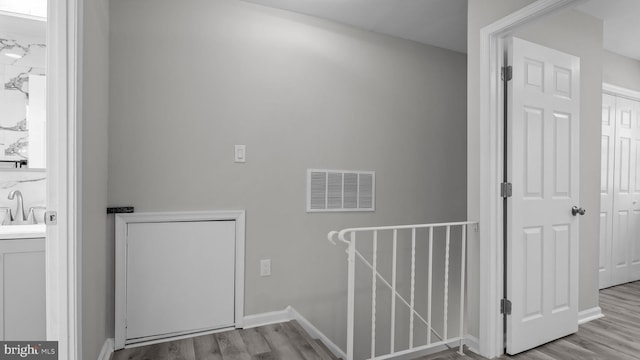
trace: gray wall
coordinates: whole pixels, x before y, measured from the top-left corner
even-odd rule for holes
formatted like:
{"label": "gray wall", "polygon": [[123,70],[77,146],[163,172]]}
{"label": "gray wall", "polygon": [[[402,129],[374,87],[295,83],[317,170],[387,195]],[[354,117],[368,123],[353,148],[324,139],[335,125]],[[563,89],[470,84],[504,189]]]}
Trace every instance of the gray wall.
{"label": "gray wall", "polygon": [[[579,309],[584,310],[598,306],[598,245],[599,223],[597,216],[599,207],[599,185],[600,173],[599,158],[602,69],[602,21],[572,10],[553,15],[517,30],[514,35],[533,42],[581,57],[581,104],[580,157],[590,161],[581,161],[580,176],[580,200],[583,207],[590,209],[580,222],[580,260]],[[479,139],[478,135],[480,101],[479,92],[479,29],[527,5],[533,1],[490,0],[492,1],[469,1],[468,58],[468,160],[468,217],[475,220],[479,215],[479,184],[476,180],[479,175]],[[470,330],[477,332],[477,316],[471,315]],[[478,289],[470,289],[470,301],[477,301]],[[477,249],[469,249],[475,251],[474,262],[470,265],[472,269],[478,266]]]}
{"label": "gray wall", "polygon": [[108,0],[84,0],[83,18],[84,26],[82,36],[83,56],[82,107],[81,120],[82,136],[81,159],[82,171],[81,210],[82,228],[81,235],[82,257],[82,359],[92,360],[97,358],[105,340],[113,336],[113,240],[107,238],[106,212],[107,200],[107,167],[108,79]]}
{"label": "gray wall", "polygon": [[605,50],[603,53],[603,82],[633,90],[640,91],[640,60],[638,60],[622,56]]}
{"label": "gray wall", "polygon": [[[325,240],[329,230],[353,226],[464,220],[466,216],[466,132],[465,55],[358,30],[321,20],[235,1],[191,0],[178,2],[167,0],[110,1],[109,205],[134,205],[137,211],[163,211],[213,209],[247,209],[245,315],[280,310],[291,304],[337,344],[345,348],[346,324],[346,259],[343,246],[334,247]],[[306,168],[376,170],[376,213],[305,214]],[[233,164],[233,144],[247,144],[247,164]],[[259,278],[259,259],[272,258],[272,277]]]}

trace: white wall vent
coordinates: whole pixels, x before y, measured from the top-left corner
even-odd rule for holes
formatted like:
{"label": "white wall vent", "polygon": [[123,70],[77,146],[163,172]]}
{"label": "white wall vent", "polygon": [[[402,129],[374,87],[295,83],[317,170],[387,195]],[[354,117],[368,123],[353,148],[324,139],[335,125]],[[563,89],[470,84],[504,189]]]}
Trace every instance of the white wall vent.
{"label": "white wall vent", "polygon": [[331,170],[313,169],[308,169],[307,174],[307,212],[332,212],[355,211],[375,211],[375,172],[366,171]]}

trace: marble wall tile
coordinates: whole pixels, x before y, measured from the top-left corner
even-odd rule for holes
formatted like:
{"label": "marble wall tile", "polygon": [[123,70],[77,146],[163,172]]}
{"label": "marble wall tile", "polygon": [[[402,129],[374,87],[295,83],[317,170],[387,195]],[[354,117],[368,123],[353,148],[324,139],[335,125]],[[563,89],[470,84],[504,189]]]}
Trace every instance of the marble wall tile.
{"label": "marble wall tile", "polygon": [[0,28],[0,80],[2,84],[0,88],[0,160],[16,160],[28,158],[28,134],[27,111],[29,96],[29,74],[45,75],[46,48],[45,44],[4,34]]}
{"label": "marble wall tile", "polygon": [[20,190],[23,195],[25,212],[28,212],[29,208],[39,206],[45,206],[46,198],[46,173],[44,170],[38,171],[31,170],[27,171],[21,170],[0,171],[0,207],[9,207],[15,210],[16,204],[16,200],[8,200],[9,193],[14,190]]}
{"label": "marble wall tile", "polygon": [[[19,160],[28,156],[28,134],[27,108],[29,97],[29,74],[45,75],[46,62],[46,46],[44,42],[46,35],[42,23],[34,24],[33,30],[28,34],[16,33],[16,29],[2,27],[5,22],[0,22],[0,160]],[[42,170],[7,170],[0,166],[0,207],[9,207],[15,210],[16,200],[8,200],[8,194],[13,190],[20,190],[23,194],[25,211],[32,207],[44,206],[46,201],[46,172]],[[41,34],[36,37],[36,33]]]}

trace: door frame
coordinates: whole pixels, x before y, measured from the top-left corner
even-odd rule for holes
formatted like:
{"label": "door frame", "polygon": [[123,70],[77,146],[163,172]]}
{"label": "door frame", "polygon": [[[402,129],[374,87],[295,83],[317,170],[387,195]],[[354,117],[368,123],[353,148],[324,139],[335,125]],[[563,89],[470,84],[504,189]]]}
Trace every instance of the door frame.
{"label": "door frame", "polygon": [[80,180],[81,168],[81,129],[80,125],[81,103],[81,68],[82,0],[48,0],[47,31],[47,188],[46,200],[48,211],[57,211],[57,225],[47,225],[45,250],[46,264],[46,304],[47,340],[58,340],[58,352],[60,359],[76,360],[81,358],[82,350],[81,333],[81,253],[80,238],[82,221],[81,216],[81,184]]}
{"label": "door frame", "polygon": [[637,91],[626,88],[608,83],[604,82],[602,86],[602,92],[611,95],[624,98],[635,101],[640,101],[640,91]]}
{"label": "door frame", "polygon": [[539,0],[482,28],[480,32],[480,114],[479,124],[480,168],[479,220],[481,225],[479,231],[479,290],[479,333],[478,343],[480,355],[490,358],[497,357],[503,353],[503,326],[499,303],[502,296],[503,267],[502,263],[503,253],[502,215],[503,207],[500,191],[503,161],[502,120],[502,88],[500,78],[500,69],[503,64],[503,51],[502,40],[520,26],[533,22],[557,11],[574,5],[583,0]]}

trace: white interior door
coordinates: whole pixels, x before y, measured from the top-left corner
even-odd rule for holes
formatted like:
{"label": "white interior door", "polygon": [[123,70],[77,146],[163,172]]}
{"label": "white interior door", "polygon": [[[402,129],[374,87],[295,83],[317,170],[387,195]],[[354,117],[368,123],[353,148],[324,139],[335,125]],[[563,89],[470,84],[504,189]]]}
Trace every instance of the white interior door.
{"label": "white interior door", "polygon": [[600,219],[599,264],[599,287],[604,288],[612,285],[612,271],[611,256],[613,225],[614,181],[615,123],[615,97],[607,94],[603,94],[602,117],[601,158],[601,198]]}
{"label": "white interior door", "polygon": [[515,354],[575,332],[578,328],[578,216],[572,216],[572,206],[579,206],[579,58],[513,37],[509,46],[509,62],[513,67],[513,80],[508,82],[508,177],[513,186],[513,195],[508,199],[507,238],[507,296],[512,304],[512,313],[507,318],[507,353]]}
{"label": "white interior door", "polygon": [[615,151],[613,197],[613,225],[611,255],[612,270],[611,275],[611,285],[620,284],[637,279],[640,275],[640,245],[639,241],[640,235],[637,228],[640,223],[640,207],[638,203],[640,199],[640,167],[636,165],[640,159],[638,152],[640,152],[640,129],[638,125],[638,103],[627,99],[615,97]]}
{"label": "white interior door", "polygon": [[128,224],[126,266],[126,338],[130,343],[231,326],[235,324],[234,310],[235,292],[235,221],[184,221],[182,222],[142,223]]}

